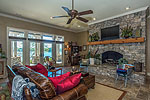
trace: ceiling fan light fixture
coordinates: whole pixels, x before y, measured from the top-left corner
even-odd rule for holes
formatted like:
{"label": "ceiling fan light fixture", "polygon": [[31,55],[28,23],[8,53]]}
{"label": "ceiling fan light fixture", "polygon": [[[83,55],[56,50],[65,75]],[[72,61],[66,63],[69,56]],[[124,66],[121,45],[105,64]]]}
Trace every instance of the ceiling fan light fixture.
{"label": "ceiling fan light fixture", "polygon": [[128,10],[130,9],[130,6],[129,6],[124,9]]}
{"label": "ceiling fan light fixture", "polygon": [[66,7],[63,6],[62,9],[64,9],[67,13],[68,15],[61,16],[57,16],[51,17],[51,19],[56,18],[69,17],[70,17],[66,24],[70,24],[72,21],[73,20],[76,18],[77,19],[83,22],[88,23],[86,22],[90,21],[80,16],[84,15],[93,14],[93,11],[92,10],[88,10],[80,12],[78,12],[78,11],[74,9],[74,0],[72,0],[72,9],[70,9]]}
{"label": "ceiling fan light fixture", "polygon": [[93,20],[96,20],[96,18],[93,18]]}
{"label": "ceiling fan light fixture", "polygon": [[50,17],[50,19],[53,19],[53,17]]}

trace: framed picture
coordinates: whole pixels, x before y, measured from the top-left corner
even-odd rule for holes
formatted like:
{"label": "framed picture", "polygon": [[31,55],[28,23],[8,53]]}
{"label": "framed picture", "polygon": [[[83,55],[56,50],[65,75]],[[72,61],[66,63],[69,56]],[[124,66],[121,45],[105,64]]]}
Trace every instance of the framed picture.
{"label": "framed picture", "polygon": [[68,55],[68,50],[66,50],[64,51],[65,55]]}
{"label": "framed picture", "polygon": [[83,45],[83,51],[86,51],[87,49],[87,45]]}

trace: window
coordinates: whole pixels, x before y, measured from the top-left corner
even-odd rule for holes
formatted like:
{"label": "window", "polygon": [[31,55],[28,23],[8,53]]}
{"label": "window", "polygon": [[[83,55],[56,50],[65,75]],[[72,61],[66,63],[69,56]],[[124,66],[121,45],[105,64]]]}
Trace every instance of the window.
{"label": "window", "polygon": [[56,48],[56,62],[57,64],[61,64],[63,61],[63,45],[64,44],[60,43],[64,41],[64,37],[62,36],[56,36],[55,41],[57,41]]}
{"label": "window", "polygon": [[56,36],[55,40],[58,41],[64,41],[64,37],[60,36]]}
{"label": "window", "polygon": [[54,40],[54,36],[50,35],[43,35],[43,40]]}
{"label": "window", "polygon": [[23,41],[13,41],[12,39],[11,44],[11,63],[12,61],[11,65],[19,64],[23,64]]}
{"label": "window", "polygon": [[56,44],[56,63],[60,64],[61,62],[62,64],[63,56],[63,44]]}
{"label": "window", "polygon": [[30,42],[30,65],[40,63],[40,43],[36,42]]}
{"label": "window", "polygon": [[60,36],[49,34],[39,32],[27,31],[29,30],[24,31],[20,31],[20,29],[8,28],[8,37],[9,41],[8,45],[9,47],[8,54],[11,54],[8,57],[8,64],[13,65],[18,64],[22,64],[33,65],[38,63],[42,63],[43,65],[44,58],[47,56],[54,58],[56,60],[56,64],[63,64],[63,47],[64,37],[62,36]]}
{"label": "window", "polygon": [[44,43],[44,57],[49,56],[47,57],[52,57],[52,43]]}
{"label": "window", "polygon": [[33,39],[41,39],[41,35],[37,33],[28,33],[28,38]]}
{"label": "window", "polygon": [[9,36],[16,37],[24,37],[24,32],[21,31],[9,30]]}

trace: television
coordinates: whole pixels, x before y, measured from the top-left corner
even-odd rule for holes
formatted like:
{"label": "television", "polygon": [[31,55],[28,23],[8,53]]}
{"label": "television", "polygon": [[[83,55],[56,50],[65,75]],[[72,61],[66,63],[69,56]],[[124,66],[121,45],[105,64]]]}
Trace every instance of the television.
{"label": "television", "polygon": [[119,37],[119,25],[115,26],[102,29],[101,30],[101,40],[109,40],[118,39]]}

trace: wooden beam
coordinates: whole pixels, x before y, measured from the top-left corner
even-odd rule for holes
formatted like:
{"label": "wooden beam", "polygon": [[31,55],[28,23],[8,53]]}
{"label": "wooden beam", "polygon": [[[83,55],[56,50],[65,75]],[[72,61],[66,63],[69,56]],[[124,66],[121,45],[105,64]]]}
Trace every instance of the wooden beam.
{"label": "wooden beam", "polygon": [[144,37],[139,37],[141,38],[135,38],[123,39],[111,40],[99,41],[91,42],[87,42],[87,45],[97,45],[110,44],[115,44],[128,43],[133,43],[144,42],[145,41]]}

